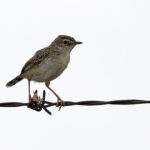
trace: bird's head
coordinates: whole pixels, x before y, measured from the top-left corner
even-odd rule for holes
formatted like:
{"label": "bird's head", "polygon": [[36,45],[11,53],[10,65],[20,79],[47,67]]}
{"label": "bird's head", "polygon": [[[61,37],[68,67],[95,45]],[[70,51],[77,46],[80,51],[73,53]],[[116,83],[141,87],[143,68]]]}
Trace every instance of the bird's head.
{"label": "bird's head", "polygon": [[72,37],[65,35],[60,35],[53,41],[52,45],[53,45],[59,49],[64,50],[62,51],[67,51],[71,52],[71,51],[76,45],[81,44],[83,43],[78,41],[77,41]]}

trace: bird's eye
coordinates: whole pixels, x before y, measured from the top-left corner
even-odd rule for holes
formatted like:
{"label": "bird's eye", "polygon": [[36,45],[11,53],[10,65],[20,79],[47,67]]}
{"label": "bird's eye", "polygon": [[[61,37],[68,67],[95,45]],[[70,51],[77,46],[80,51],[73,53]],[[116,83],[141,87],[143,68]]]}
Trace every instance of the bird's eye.
{"label": "bird's eye", "polygon": [[65,40],[64,39],[64,44],[70,46],[68,45],[72,45],[71,44],[69,41]]}
{"label": "bird's eye", "polygon": [[66,45],[68,45],[68,41],[65,40],[64,43]]}

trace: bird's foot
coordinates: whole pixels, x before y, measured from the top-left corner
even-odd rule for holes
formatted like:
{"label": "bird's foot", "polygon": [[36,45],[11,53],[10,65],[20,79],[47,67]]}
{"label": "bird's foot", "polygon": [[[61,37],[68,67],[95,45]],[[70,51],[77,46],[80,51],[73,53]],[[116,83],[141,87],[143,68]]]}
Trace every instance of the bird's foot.
{"label": "bird's foot", "polygon": [[61,108],[63,105],[64,107],[64,101],[59,97],[58,97],[56,105],[56,107],[59,107],[59,112]]}

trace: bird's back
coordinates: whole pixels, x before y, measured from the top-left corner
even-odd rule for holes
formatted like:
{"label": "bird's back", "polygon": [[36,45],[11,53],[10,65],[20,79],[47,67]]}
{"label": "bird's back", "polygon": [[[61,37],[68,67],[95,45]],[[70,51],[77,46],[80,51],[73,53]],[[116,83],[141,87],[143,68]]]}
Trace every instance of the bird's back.
{"label": "bird's back", "polygon": [[67,66],[69,62],[70,58],[70,53],[61,53],[57,50],[53,50],[51,47],[47,47],[45,48],[40,50],[36,52],[34,56],[26,62],[26,63],[23,68],[21,72],[25,78],[39,82],[44,82],[48,80],[52,80],[59,76],[64,70]]}

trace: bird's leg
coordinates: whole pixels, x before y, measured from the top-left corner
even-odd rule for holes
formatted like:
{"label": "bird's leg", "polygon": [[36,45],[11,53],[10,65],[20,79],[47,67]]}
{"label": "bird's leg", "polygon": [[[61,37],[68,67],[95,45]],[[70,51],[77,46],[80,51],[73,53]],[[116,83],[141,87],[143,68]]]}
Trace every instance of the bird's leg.
{"label": "bird's leg", "polygon": [[28,80],[28,90],[29,102],[29,104],[32,100],[30,92],[30,80]]}
{"label": "bird's leg", "polygon": [[59,106],[59,102],[61,104],[59,108],[60,111],[62,105],[63,106],[64,106],[64,102],[56,92],[51,88],[50,88],[49,84],[50,86],[50,82],[46,82],[45,84],[48,89],[57,97],[57,101],[56,106],[57,108]]}

